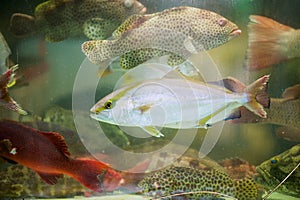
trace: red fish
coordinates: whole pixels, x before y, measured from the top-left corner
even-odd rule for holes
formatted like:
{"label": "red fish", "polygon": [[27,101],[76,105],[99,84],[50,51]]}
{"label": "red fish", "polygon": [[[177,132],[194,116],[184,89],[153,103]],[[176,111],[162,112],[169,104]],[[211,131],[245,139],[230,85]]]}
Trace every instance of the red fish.
{"label": "red fish", "polygon": [[247,65],[248,69],[253,70],[257,70],[280,62],[286,60],[293,58],[300,57],[300,29],[294,29],[290,27],[279,23],[273,20],[263,16],[251,15],[250,18],[251,21],[248,26],[249,38],[249,43],[247,53]]}
{"label": "red fish", "polygon": [[71,158],[66,144],[63,137],[59,133],[53,132],[43,132],[26,126],[17,122],[5,120],[1,120],[0,123],[0,156],[4,158],[18,163],[30,168],[39,174],[44,181],[50,184],[55,184],[58,178],[65,174],[80,182],[88,188],[97,192],[108,191],[112,191],[119,187],[123,180],[122,175],[118,172],[113,170],[108,164],[89,158],[77,158],[75,159]]}
{"label": "red fish", "polygon": [[7,109],[17,112],[20,114],[25,115],[28,113],[22,109],[18,104],[18,103],[13,100],[9,95],[8,91],[8,87],[11,82],[12,78],[13,80],[14,73],[17,68],[17,66],[13,66],[5,72],[0,76],[0,106],[2,106]]}

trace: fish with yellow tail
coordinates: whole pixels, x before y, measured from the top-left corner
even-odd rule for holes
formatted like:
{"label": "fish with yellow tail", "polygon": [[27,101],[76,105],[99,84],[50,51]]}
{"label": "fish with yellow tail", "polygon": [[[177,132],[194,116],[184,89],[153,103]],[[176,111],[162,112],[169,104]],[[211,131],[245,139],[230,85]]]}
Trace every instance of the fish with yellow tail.
{"label": "fish with yellow tail", "polygon": [[193,53],[200,51],[207,50],[217,47],[227,42],[233,38],[241,34],[241,32],[235,24],[216,13],[207,10],[191,7],[183,6],[169,9],[156,13],[144,15],[134,15],[128,18],[113,34],[113,40],[95,40],[82,43],[82,51],[91,62],[98,65],[109,62],[117,57],[121,56],[120,61],[121,68],[130,69],[154,57],[169,56],[168,60],[168,64],[172,66],[178,65],[185,61],[186,58]]}
{"label": "fish with yellow tail", "polygon": [[49,0],[38,5],[35,9],[34,16],[20,13],[16,13],[12,15],[10,23],[10,29],[13,34],[18,37],[23,37],[37,33],[45,36],[46,41],[57,42],[71,37],[84,35],[91,39],[103,39],[108,38],[115,29],[128,17],[134,14],[142,14],[146,12],[146,8],[141,3],[136,0]]}
{"label": "fish with yellow tail", "polygon": [[249,38],[249,43],[247,53],[247,57],[246,64],[249,70],[256,70],[264,68],[268,66],[273,65],[292,58],[300,57],[300,29],[295,29],[285,25],[279,23],[269,18],[255,15],[251,15],[250,18],[251,21],[248,26]]}
{"label": "fish with yellow tail", "polygon": [[235,119],[231,122],[236,123],[262,123],[273,124],[283,126],[277,129],[277,135],[288,140],[298,142],[300,141],[300,98],[300,84],[299,84],[286,88],[282,95],[282,98],[270,98],[270,103],[264,107],[267,113],[267,118],[262,119],[257,117],[247,110],[242,108],[240,111],[240,118]]}
{"label": "fish with yellow tail", "polygon": [[71,158],[67,145],[64,140],[64,139],[59,133],[53,132],[43,132],[29,127],[17,122],[6,120],[0,120],[0,156],[6,160],[18,163],[32,169],[48,184],[56,184],[59,178],[64,174],[69,176],[76,180],[88,188],[96,192],[108,191],[112,191],[120,186],[123,181],[122,175],[111,168],[108,164],[100,162],[100,161],[88,158]]}
{"label": "fish with yellow tail", "polygon": [[26,115],[27,113],[26,111],[22,109],[20,105],[15,101],[13,99],[9,94],[7,89],[15,84],[15,82],[14,78],[15,72],[18,68],[17,65],[10,68],[0,76],[0,106],[6,108],[6,109],[14,111],[22,115]]}
{"label": "fish with yellow tail", "polygon": [[[145,131],[154,136],[159,137],[164,135],[155,127],[164,127],[180,129],[197,128],[206,128],[217,122],[227,119],[235,118],[232,114],[240,107],[244,106],[259,117],[266,118],[266,113],[262,105],[256,101],[258,93],[262,98],[265,95],[261,93],[266,86],[270,76],[265,75],[246,87],[240,87],[244,84],[233,78],[225,79],[227,88],[212,84],[186,79],[181,76],[176,70],[173,70],[163,77],[158,79],[147,80],[121,87],[100,100],[91,108],[91,117],[96,120],[116,125],[125,126],[141,127]],[[239,92],[234,92],[239,87]]]}

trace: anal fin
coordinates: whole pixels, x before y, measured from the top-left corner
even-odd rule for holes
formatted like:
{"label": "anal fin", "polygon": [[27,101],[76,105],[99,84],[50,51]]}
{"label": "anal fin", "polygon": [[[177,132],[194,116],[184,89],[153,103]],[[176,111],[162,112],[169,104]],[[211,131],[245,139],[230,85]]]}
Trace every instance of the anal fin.
{"label": "anal fin", "polygon": [[44,181],[48,184],[52,185],[56,184],[58,180],[57,179],[62,177],[64,175],[60,174],[51,174],[42,172],[36,171],[42,179]]}
{"label": "anal fin", "polygon": [[159,137],[163,136],[162,137],[164,136],[156,127],[152,126],[144,126],[146,127],[141,127],[144,131],[151,135],[155,137]]}

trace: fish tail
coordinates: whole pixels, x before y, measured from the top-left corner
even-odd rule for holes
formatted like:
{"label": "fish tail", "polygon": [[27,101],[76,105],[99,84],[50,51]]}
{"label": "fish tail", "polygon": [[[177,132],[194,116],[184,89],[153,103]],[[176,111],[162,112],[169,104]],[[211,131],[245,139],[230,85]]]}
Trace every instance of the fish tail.
{"label": "fish tail", "polygon": [[32,34],[36,31],[35,18],[32,16],[24,14],[19,13],[15,13],[11,16],[10,23],[10,31],[17,37],[24,37],[28,36]]}
{"label": "fish tail", "polygon": [[264,76],[255,81],[244,89],[244,92],[248,94],[249,101],[245,104],[244,105],[246,108],[257,115],[262,118],[266,118],[267,116],[267,114],[265,110],[264,111],[264,107],[268,107],[269,105],[270,100],[268,95],[267,94],[267,84],[269,79],[269,75],[264,75]]}
{"label": "fish tail", "polygon": [[82,184],[88,188],[94,191],[99,192],[105,191],[110,187],[114,189],[119,186],[114,187],[110,185],[107,184],[107,180],[105,180],[109,178],[113,179],[116,178],[111,183],[120,182],[121,178],[120,176],[111,177],[107,175],[112,169],[110,168],[108,164],[95,160],[87,158],[79,158],[77,159],[71,160],[71,165],[73,170],[69,173],[70,176],[77,180]]}
{"label": "fish tail", "polygon": [[112,51],[111,53],[110,46],[113,42],[114,44],[114,40],[90,40],[92,41],[87,41],[82,44],[82,51],[88,58],[91,62],[97,65],[99,65],[113,58]]}
{"label": "fish tail", "polygon": [[273,20],[263,16],[251,15],[250,18],[251,22],[248,24],[248,28],[249,38],[248,43],[247,58],[246,63],[249,70],[256,70],[264,68],[271,65],[276,64],[280,62],[289,58],[289,47],[288,42],[291,36],[295,29],[285,25],[279,23]]}

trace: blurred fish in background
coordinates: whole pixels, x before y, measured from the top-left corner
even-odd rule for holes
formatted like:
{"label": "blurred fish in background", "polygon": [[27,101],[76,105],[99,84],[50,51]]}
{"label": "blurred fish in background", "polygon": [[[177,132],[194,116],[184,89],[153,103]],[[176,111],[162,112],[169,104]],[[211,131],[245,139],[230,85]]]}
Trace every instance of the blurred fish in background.
{"label": "blurred fish in background", "polygon": [[37,33],[45,36],[46,41],[55,42],[61,41],[70,37],[85,35],[87,37],[91,39],[104,39],[110,36],[113,31],[128,17],[134,14],[142,14],[146,12],[146,8],[141,3],[136,0],[114,0],[110,1],[106,0],[52,0],[39,4],[35,9],[34,16],[20,13],[15,13],[11,16],[10,29],[13,34],[18,37],[24,37]]}
{"label": "blurred fish in background", "polygon": [[262,119],[262,118],[257,117],[250,112],[245,109],[246,108],[241,108],[241,117],[232,121],[234,123],[267,123],[279,125],[284,127],[279,128],[277,131],[277,135],[291,141],[300,142],[300,98],[299,100],[300,94],[300,84],[298,84],[293,86],[286,89],[283,93],[281,98],[270,98],[270,102],[265,109],[267,113],[267,118]]}
{"label": "blurred fish in background", "polygon": [[282,62],[282,61],[298,57],[300,57],[300,31],[285,25],[279,23],[269,18],[261,16],[255,15],[250,15],[250,21],[248,25],[248,29],[249,35],[247,55],[246,64],[249,70],[256,70],[264,68]]}

